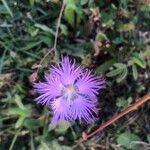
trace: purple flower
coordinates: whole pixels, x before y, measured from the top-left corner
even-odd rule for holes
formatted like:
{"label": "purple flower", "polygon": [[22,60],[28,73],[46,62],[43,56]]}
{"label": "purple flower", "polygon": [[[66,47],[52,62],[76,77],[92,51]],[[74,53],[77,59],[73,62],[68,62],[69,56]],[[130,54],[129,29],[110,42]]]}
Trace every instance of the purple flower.
{"label": "purple flower", "polygon": [[53,111],[53,117],[51,123],[55,123],[58,121],[65,121],[63,120],[73,121],[77,119],[79,119],[79,121],[85,121],[86,123],[90,123],[94,121],[98,110],[96,106],[97,104],[97,99],[96,97],[100,89],[104,88],[104,80],[101,76],[97,76],[94,74],[89,70],[83,67],[76,64],[75,65],[75,60],[73,61],[68,57],[64,57],[61,62],[56,65],[51,67],[48,74],[45,76],[46,82],[44,82],[34,83],[34,87],[39,94],[39,97],[36,98],[37,103],[41,103],[41,104],[49,106]]}

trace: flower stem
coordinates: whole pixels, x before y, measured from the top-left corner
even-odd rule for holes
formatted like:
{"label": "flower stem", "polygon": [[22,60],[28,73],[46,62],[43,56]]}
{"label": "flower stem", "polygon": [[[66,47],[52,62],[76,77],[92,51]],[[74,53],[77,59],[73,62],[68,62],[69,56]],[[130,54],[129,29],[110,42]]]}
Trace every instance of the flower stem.
{"label": "flower stem", "polygon": [[54,55],[54,60],[57,61],[59,60],[59,57],[57,49],[57,44],[59,31],[61,20],[63,12],[65,5],[65,3],[63,2],[59,15],[56,28],[55,37],[53,49],[54,49],[55,57]]}

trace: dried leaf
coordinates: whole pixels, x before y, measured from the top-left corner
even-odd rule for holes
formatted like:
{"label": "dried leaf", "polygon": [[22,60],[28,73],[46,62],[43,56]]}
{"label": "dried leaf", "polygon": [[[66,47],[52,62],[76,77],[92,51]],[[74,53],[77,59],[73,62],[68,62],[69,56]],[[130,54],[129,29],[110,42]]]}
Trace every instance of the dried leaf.
{"label": "dried leaf", "polygon": [[87,140],[87,134],[84,132],[82,132],[82,136],[83,140]]}
{"label": "dried leaf", "polygon": [[38,79],[38,75],[37,72],[35,72],[31,74],[28,79],[29,79],[30,82],[34,82]]}
{"label": "dried leaf", "polygon": [[42,65],[36,64],[37,63],[33,64],[31,68],[34,69],[36,69],[42,67]]}
{"label": "dried leaf", "polygon": [[95,51],[94,56],[98,56],[100,54],[102,43],[98,41],[94,41],[96,42],[93,42],[94,50]]}

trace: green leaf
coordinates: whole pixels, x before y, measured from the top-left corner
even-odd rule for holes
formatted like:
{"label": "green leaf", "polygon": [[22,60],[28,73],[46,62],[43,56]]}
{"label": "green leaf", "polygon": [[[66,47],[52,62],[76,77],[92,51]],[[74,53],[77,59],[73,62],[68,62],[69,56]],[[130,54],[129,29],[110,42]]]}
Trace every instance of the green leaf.
{"label": "green leaf", "polygon": [[141,67],[141,68],[145,68],[145,66],[143,62],[139,59],[135,57],[132,58],[132,59],[134,63]]}
{"label": "green leaf", "polygon": [[117,99],[116,106],[119,107],[126,107],[127,106],[127,102],[124,97],[118,97]]}
{"label": "green leaf", "polygon": [[107,77],[113,77],[118,75],[122,72],[122,68],[118,68],[116,69],[111,71],[106,74]]}
{"label": "green leaf", "polygon": [[7,0],[2,0],[2,2],[4,6],[8,12],[11,16],[12,18],[14,16],[11,10],[6,1]]}
{"label": "green leaf", "polygon": [[25,119],[25,116],[20,116],[16,123],[15,124],[15,128],[17,128],[21,127]]}
{"label": "green leaf", "polygon": [[122,36],[120,37],[116,37],[112,42],[115,44],[122,44],[120,43],[124,42],[124,40]]}
{"label": "green leaf", "polygon": [[68,34],[68,29],[66,25],[62,24],[61,23],[60,28],[62,33],[67,36]]}
{"label": "green leaf", "polygon": [[103,33],[102,32],[98,32],[96,36],[96,41],[102,42],[106,40],[108,40],[107,36]]}
{"label": "green leaf", "polygon": [[46,32],[48,32],[52,34],[53,35],[55,35],[55,33],[52,29],[45,25],[36,23],[34,26]]}
{"label": "green leaf", "polygon": [[119,107],[123,107],[124,108],[128,106],[132,103],[133,100],[132,97],[128,97],[128,99],[125,99],[125,97],[118,97],[117,99],[116,106]]}
{"label": "green leaf", "polygon": [[133,76],[136,81],[138,77],[138,73],[136,65],[133,64],[132,67]]}
{"label": "green leaf", "polygon": [[22,102],[21,96],[17,94],[16,94],[13,98],[16,103],[20,109],[26,109]]}
{"label": "green leaf", "polygon": [[72,150],[72,147],[61,145],[63,144],[60,145],[56,140],[52,140],[54,141],[48,142],[41,141],[41,143],[37,150]]}
{"label": "green leaf", "polygon": [[147,140],[150,144],[150,134],[147,134]]}
{"label": "green leaf", "polygon": [[139,66],[144,69],[146,66],[145,61],[142,55],[137,53],[134,53],[132,58],[130,59],[134,62],[133,63]]}
{"label": "green leaf", "polygon": [[128,0],[120,0],[120,4],[122,4],[122,7],[126,8],[128,5]]}
{"label": "green leaf", "polygon": [[[1,3],[0,5],[0,14],[9,14],[9,13],[6,9]],[[5,24],[5,23],[4,22],[4,24]],[[2,27],[2,24],[1,25]]]}
{"label": "green leaf", "polygon": [[61,122],[58,122],[58,123],[55,128],[55,132],[60,133],[65,133],[71,125],[69,122],[65,121]]}
{"label": "green leaf", "polygon": [[31,129],[36,129],[40,127],[40,121],[36,119],[27,118],[27,120],[26,118],[23,124],[26,128]]}
{"label": "green leaf", "polygon": [[83,5],[87,4],[89,0],[80,0],[80,4]]}
{"label": "green leaf", "polygon": [[148,48],[144,51],[143,56],[146,57],[146,56],[150,57],[150,48]]}
{"label": "green leaf", "polygon": [[136,135],[129,132],[125,132],[125,133],[120,134],[117,139],[117,143],[123,146],[124,146],[124,147],[129,149],[129,148],[133,150],[136,150],[137,148],[137,147],[134,143],[134,141],[140,141],[140,138]]}
{"label": "green leaf", "polygon": [[111,14],[105,13],[107,12],[102,11],[101,14],[102,22],[106,23],[113,19],[113,15]]}
{"label": "green leaf", "polygon": [[117,77],[117,81],[118,83],[125,79],[128,73],[128,71],[127,66],[126,68],[122,68],[122,70],[121,74]]}
{"label": "green leaf", "polygon": [[118,27],[118,31],[122,32],[126,32],[131,31],[135,29],[135,25],[131,22],[129,23],[123,24]]}
{"label": "green leaf", "polygon": [[6,113],[7,111],[7,115],[14,115],[25,116],[29,116],[31,112],[32,111],[28,111],[31,110],[26,108],[24,109],[20,108],[16,107],[17,108],[12,108],[7,110]]}
{"label": "green leaf", "polygon": [[74,23],[75,19],[75,8],[76,6],[72,4],[68,5],[67,5],[64,11],[64,16],[65,18],[71,26],[74,26],[75,21]]}
{"label": "green leaf", "polygon": [[75,0],[64,0],[64,2],[66,6],[69,5],[74,5],[75,4]]}
{"label": "green leaf", "polygon": [[7,50],[5,50],[1,56],[0,61],[0,74],[1,74],[3,69],[6,55]]}
{"label": "green leaf", "polygon": [[35,2],[35,0],[30,0],[30,5],[33,6]]}
{"label": "green leaf", "polygon": [[41,41],[49,47],[53,46],[52,45],[52,41],[51,37],[45,35],[41,35],[40,38]]}
{"label": "green leaf", "polygon": [[[40,142],[42,143],[38,146],[37,150],[51,150],[50,145],[49,147],[48,143],[46,143],[43,141]],[[56,149],[55,148],[55,150],[56,150]]]}
{"label": "green leaf", "polygon": [[105,62],[101,65],[96,68],[96,72],[101,73],[106,73],[104,72],[108,71],[109,68],[112,67],[115,62],[115,61],[116,60],[112,59],[110,60],[109,60]]}
{"label": "green leaf", "polygon": [[42,43],[42,41],[37,41],[39,42],[34,42],[28,43],[28,45],[24,47],[20,48],[20,51],[24,51],[29,50],[38,45]]}
{"label": "green leaf", "polygon": [[25,116],[27,112],[26,109],[14,108],[10,108],[12,109],[7,110],[7,115],[16,115]]}
{"label": "green leaf", "polygon": [[132,97],[128,97],[127,101],[128,103],[128,105],[132,103],[133,99]]}
{"label": "green leaf", "polygon": [[107,77],[112,77],[117,76],[117,79],[116,80],[118,83],[125,79],[128,73],[128,69],[126,64],[119,63],[115,63],[114,65],[116,68],[116,69],[111,71],[106,74]]}
{"label": "green leaf", "polygon": [[122,68],[122,69],[127,67],[126,64],[120,63],[115,63],[114,66],[118,68]]}
{"label": "green leaf", "polygon": [[149,5],[143,4],[145,5],[142,5],[140,9],[141,11],[150,13],[150,3]]}

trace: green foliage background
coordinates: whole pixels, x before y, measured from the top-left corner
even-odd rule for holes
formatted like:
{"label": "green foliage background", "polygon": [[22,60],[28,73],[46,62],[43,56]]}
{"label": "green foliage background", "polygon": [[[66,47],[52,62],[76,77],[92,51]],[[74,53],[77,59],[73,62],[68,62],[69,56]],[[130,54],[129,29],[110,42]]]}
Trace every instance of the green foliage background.
{"label": "green foliage background", "polygon": [[[76,145],[76,141],[80,138],[83,132],[91,132],[96,128],[104,121],[134,102],[135,98],[139,97],[147,93],[150,89],[150,2],[146,0],[65,0],[65,8],[61,20],[60,29],[58,37],[57,49],[60,55],[66,54],[76,58],[77,62],[95,70],[99,74],[103,74],[107,81],[106,89],[99,95],[99,105],[100,109],[98,119],[94,124],[88,125],[76,123],[72,124],[68,123],[61,123],[55,126],[49,126],[49,121],[53,113],[47,108],[36,104],[34,101],[36,95],[32,87],[32,82],[39,79],[43,79],[44,73],[54,61],[54,55],[53,51],[42,63],[42,67],[38,66],[41,60],[48,51],[53,47],[57,21],[62,4],[62,0],[1,0],[0,3],[0,150],[68,150],[75,149],[79,150],[90,149],[106,149],[110,150],[135,149],[145,149],[149,147],[150,137],[150,105],[147,103],[137,110],[127,115],[109,127],[86,142],[80,145]],[[38,68],[38,74],[35,73]]]}

